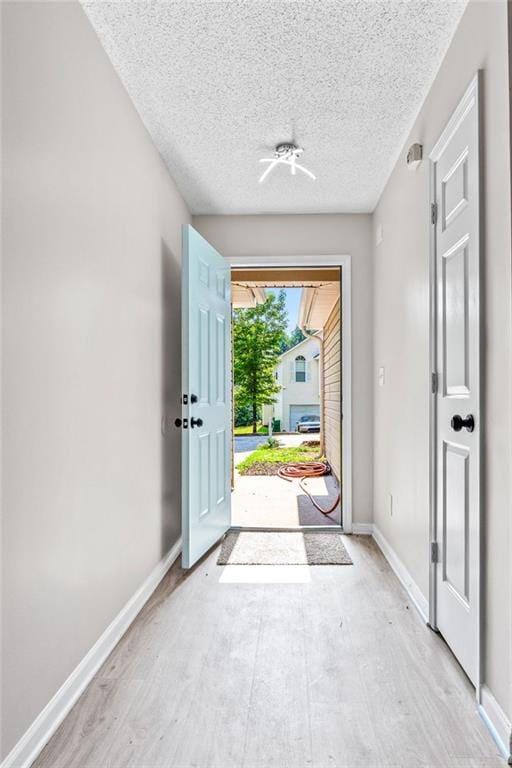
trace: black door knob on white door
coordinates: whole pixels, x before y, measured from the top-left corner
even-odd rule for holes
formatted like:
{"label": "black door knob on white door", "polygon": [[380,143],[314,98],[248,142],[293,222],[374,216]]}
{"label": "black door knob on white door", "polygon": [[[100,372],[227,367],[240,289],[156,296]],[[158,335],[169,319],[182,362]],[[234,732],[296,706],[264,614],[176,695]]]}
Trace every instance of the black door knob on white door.
{"label": "black door knob on white door", "polygon": [[204,426],[203,425],[203,420],[200,418],[191,417],[191,423],[190,421],[191,428]]}
{"label": "black door knob on white door", "polygon": [[464,428],[469,432],[473,432],[475,427],[475,423],[474,416],[470,414],[463,418],[463,417],[457,414],[452,417],[451,422],[451,426],[454,431],[459,432]]}

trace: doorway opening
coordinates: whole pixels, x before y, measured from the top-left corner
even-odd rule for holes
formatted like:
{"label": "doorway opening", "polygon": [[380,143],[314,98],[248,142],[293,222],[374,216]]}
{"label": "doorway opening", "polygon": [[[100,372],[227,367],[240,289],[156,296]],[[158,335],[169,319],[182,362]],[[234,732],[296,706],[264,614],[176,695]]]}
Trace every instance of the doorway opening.
{"label": "doorway opening", "polygon": [[232,399],[233,450],[232,455],[232,527],[238,528],[282,529],[320,527],[340,528],[345,523],[344,506],[344,444],[342,422],[344,383],[343,313],[344,279],[343,267],[340,263],[326,266],[233,266],[231,271],[233,376]]}
{"label": "doorway opening", "polygon": [[[351,273],[349,256],[254,257],[224,258],[192,227],[188,225],[183,230],[182,292],[182,417],[175,420],[175,426],[182,429],[182,564],[189,569],[234,525],[231,512],[233,449],[232,430],[233,426],[231,356],[232,306],[230,289],[233,270],[252,267],[259,269],[281,267],[286,274],[282,279],[273,271],[268,280],[279,283],[291,274],[286,270],[337,268],[339,291],[341,350],[339,360],[340,371],[338,424],[342,425],[339,446],[341,453],[339,478],[341,505],[337,528],[342,524],[344,533],[352,533],[351,490],[351,343],[350,320]],[[313,317],[314,302],[307,302],[304,311],[305,336],[313,336],[313,324],[320,325]],[[297,378],[302,379],[307,366],[296,365]],[[324,536],[331,529],[323,525]],[[300,521],[290,527],[301,528]],[[313,279],[310,271],[307,279]]]}

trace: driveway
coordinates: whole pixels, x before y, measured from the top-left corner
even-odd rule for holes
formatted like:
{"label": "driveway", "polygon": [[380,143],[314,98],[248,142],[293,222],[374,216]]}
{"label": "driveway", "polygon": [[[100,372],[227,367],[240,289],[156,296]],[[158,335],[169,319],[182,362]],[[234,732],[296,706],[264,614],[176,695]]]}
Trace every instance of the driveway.
{"label": "driveway", "polygon": [[[240,462],[257,448],[268,440],[268,436],[262,435],[245,435],[241,436],[235,436],[234,441],[234,451],[235,465]],[[291,434],[273,435],[285,447],[294,447],[299,445],[305,440],[319,439],[319,433],[312,433],[310,434]]]}

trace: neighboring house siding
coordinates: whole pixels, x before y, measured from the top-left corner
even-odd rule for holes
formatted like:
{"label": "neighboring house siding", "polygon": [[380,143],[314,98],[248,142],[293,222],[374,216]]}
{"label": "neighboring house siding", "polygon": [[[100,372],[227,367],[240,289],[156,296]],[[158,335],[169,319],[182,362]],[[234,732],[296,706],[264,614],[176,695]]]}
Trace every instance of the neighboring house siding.
{"label": "neighboring house siding", "polygon": [[[310,405],[313,413],[320,413],[319,368],[319,361],[320,343],[318,339],[312,338],[297,345],[282,355],[276,370],[278,375],[277,380],[282,389],[276,397],[274,408],[274,416],[281,421],[281,430],[288,431],[294,429],[295,425],[290,423],[290,406],[299,405]],[[298,355],[304,357],[306,364],[305,368],[306,374],[306,381],[296,381],[294,363]],[[267,416],[266,409],[263,417]]]}
{"label": "neighboring house siding", "polygon": [[323,337],[323,418],[325,454],[338,481],[340,480],[341,473],[341,359],[340,303],[339,299],[334,306],[324,328]]}

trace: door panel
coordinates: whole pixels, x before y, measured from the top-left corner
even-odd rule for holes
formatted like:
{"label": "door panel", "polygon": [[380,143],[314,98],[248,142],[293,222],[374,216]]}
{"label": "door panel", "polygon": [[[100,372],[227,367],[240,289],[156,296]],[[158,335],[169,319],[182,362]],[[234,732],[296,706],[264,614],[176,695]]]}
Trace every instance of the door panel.
{"label": "door panel", "polygon": [[441,548],[442,556],[443,581],[449,584],[459,598],[469,605],[469,528],[468,524],[469,508],[468,482],[469,478],[469,449],[454,444],[444,443],[444,470],[445,496],[443,519],[442,544]]}
{"label": "door panel", "polygon": [[441,193],[442,226],[444,231],[452,223],[456,216],[462,212],[468,203],[468,152],[466,148],[442,180]]}
{"label": "door panel", "polygon": [[[479,283],[480,261],[478,79],[474,80],[432,152],[433,170],[433,187],[438,214],[434,237],[436,282],[435,299],[437,310],[436,344],[437,392],[435,396],[435,457],[436,467],[435,534],[438,546],[435,582],[436,624],[474,684],[478,681],[479,636],[480,522],[480,320]],[[474,419],[474,430],[469,430],[457,422],[458,417],[466,418],[470,413]]]}
{"label": "door panel", "polygon": [[444,372],[445,396],[456,396],[469,395],[469,375],[468,342],[469,338],[468,319],[468,238],[465,238],[442,256],[442,284],[441,288],[443,297],[442,319],[444,330],[443,346],[444,350]]}
{"label": "door panel", "polygon": [[183,425],[182,436],[182,511],[183,565],[187,568],[194,564],[222,535],[231,525],[229,468],[231,420],[230,397],[230,268],[226,261],[190,225],[183,229],[182,294],[182,373],[184,402],[182,408]]}

